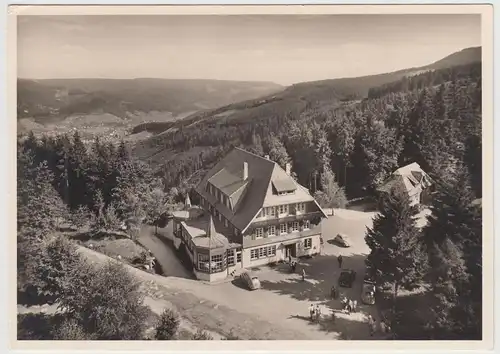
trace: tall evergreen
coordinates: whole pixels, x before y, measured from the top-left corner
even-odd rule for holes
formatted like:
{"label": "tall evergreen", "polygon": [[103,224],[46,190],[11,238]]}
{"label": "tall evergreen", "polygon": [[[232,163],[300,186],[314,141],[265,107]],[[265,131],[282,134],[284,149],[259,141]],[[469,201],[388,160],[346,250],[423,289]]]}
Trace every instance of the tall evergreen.
{"label": "tall evergreen", "polygon": [[[441,311],[443,319],[437,323],[440,335],[449,338],[477,339],[481,337],[482,292],[482,222],[481,207],[474,204],[474,195],[469,185],[470,179],[464,167],[456,173],[455,178],[448,181],[444,181],[439,184],[433,203],[431,216],[423,234],[425,246],[429,255],[430,265],[428,277],[432,283],[434,296],[439,300],[436,312]],[[442,270],[447,263],[449,269]]]}
{"label": "tall evergreen", "polygon": [[393,287],[393,316],[398,313],[396,300],[400,289],[412,290],[418,286],[423,277],[427,262],[426,256],[419,242],[420,238],[420,232],[415,223],[418,210],[416,206],[411,206],[408,197],[402,191],[387,196],[382,200],[380,213],[374,219],[372,228],[368,228],[365,240],[370,249],[370,253],[367,257],[368,272],[376,281],[380,285],[390,283]]}

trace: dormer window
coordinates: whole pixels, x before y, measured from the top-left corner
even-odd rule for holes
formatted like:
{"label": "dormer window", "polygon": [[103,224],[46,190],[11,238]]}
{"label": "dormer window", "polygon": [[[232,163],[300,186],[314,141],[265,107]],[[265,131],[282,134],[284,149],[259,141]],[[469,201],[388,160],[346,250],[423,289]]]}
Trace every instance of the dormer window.
{"label": "dormer window", "polygon": [[281,179],[272,181],[273,190],[274,194],[281,195],[285,195],[294,194],[297,187],[296,188],[295,182],[290,178],[286,178],[288,179]]}

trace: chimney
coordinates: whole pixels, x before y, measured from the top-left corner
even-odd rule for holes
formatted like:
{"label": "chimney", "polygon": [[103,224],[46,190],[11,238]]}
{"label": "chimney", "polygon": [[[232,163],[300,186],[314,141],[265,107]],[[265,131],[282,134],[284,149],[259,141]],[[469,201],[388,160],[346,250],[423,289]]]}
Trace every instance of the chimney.
{"label": "chimney", "polygon": [[243,174],[242,178],[245,182],[248,178],[248,164],[247,162],[243,162]]}
{"label": "chimney", "polygon": [[265,158],[269,160],[270,158],[270,156],[269,155],[265,155]]}
{"label": "chimney", "polygon": [[290,163],[286,163],[285,168],[286,173],[289,175],[291,175],[291,165]]}

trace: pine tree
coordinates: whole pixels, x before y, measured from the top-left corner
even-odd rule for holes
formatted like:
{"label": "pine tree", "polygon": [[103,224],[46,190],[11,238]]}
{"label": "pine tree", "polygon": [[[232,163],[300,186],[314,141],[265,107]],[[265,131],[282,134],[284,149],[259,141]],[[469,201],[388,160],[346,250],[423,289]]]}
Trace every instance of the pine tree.
{"label": "pine tree", "polygon": [[[67,210],[57,192],[52,185],[53,175],[49,170],[46,163],[34,166],[32,157],[24,151],[19,151],[18,160],[17,214],[18,241],[17,239],[18,253],[17,265],[20,289],[26,289],[26,287],[36,287],[39,282],[39,267],[46,242],[56,229],[59,223],[68,217]],[[41,293],[41,289],[37,288],[38,293]]]}
{"label": "pine tree", "polygon": [[457,306],[460,302],[460,298],[465,295],[464,291],[469,275],[466,268],[463,251],[447,237],[439,246],[436,243],[429,256],[430,261],[429,266],[429,279],[431,283],[431,288],[432,294],[435,300],[435,304],[431,308],[431,312],[433,316],[430,320],[429,325],[430,333],[433,339],[457,339],[455,331],[460,325],[458,319],[454,316],[457,312]]}
{"label": "pine tree", "polygon": [[271,160],[275,162],[284,169],[287,163],[290,163],[290,158],[284,145],[276,135],[271,134],[266,141],[266,149]]}
{"label": "pine tree", "polygon": [[71,209],[75,209],[81,206],[87,206],[90,202],[89,197],[86,192],[88,188],[87,184],[89,183],[87,174],[88,166],[88,161],[87,150],[77,130],[73,136],[73,140],[68,153],[68,165],[66,166],[68,170],[69,186],[68,185],[70,195],[69,200]]}
{"label": "pine tree", "polygon": [[472,135],[467,138],[465,145],[464,161],[468,168],[471,178],[471,184],[477,198],[482,198],[482,139],[480,135]]}
{"label": "pine tree", "polygon": [[415,206],[411,206],[408,199],[403,193],[399,192],[383,198],[381,212],[374,219],[372,228],[368,228],[365,240],[370,249],[370,253],[367,258],[368,270],[379,285],[390,283],[393,287],[393,315],[397,315],[396,302],[398,292],[401,288],[411,290],[420,284],[426,265],[426,257],[419,243],[419,231],[414,223],[418,210]]}
{"label": "pine tree", "polygon": [[[442,321],[437,323],[440,330],[440,335],[450,339],[456,338],[467,339],[477,339],[481,337],[482,293],[482,224],[481,207],[473,205],[474,196],[469,184],[470,180],[466,170],[463,168],[457,171],[453,179],[439,182],[433,202],[432,215],[428,218],[429,222],[422,235],[429,257],[430,266],[428,276],[433,285],[434,295],[440,300],[434,312],[441,313]],[[443,268],[446,264],[449,268],[444,272]],[[442,282],[447,284],[448,288],[442,286]]]}
{"label": "pine tree", "polygon": [[402,150],[402,142],[397,139],[395,131],[385,127],[382,122],[367,119],[366,123],[356,138],[351,161],[353,166],[352,172],[351,186],[355,188],[354,194],[359,195],[366,195],[366,193],[373,193],[376,189],[393,171],[397,169],[399,156]]}
{"label": "pine tree", "polygon": [[264,156],[264,149],[262,143],[261,137],[254,131],[252,135],[251,144],[249,150],[251,152],[259,156]]}
{"label": "pine tree", "polygon": [[323,172],[321,176],[321,191],[317,191],[314,196],[317,201],[319,202],[322,207],[331,208],[344,208],[347,203],[347,199],[343,188],[339,186],[335,179],[335,175],[331,169],[327,166],[323,167]]}

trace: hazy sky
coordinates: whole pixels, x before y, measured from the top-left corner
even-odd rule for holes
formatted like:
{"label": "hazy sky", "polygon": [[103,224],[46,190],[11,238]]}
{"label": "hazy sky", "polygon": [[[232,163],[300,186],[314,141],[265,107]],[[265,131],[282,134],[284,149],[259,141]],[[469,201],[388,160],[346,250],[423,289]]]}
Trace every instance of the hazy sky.
{"label": "hazy sky", "polygon": [[285,85],[297,82],[332,78],[368,75],[428,64],[461,49],[481,44],[480,15],[392,15],[228,16],[22,16],[18,17],[18,76],[25,78],[64,78],[87,77],[120,78],[148,77],[171,78],[205,78],[209,79],[271,81]]}

